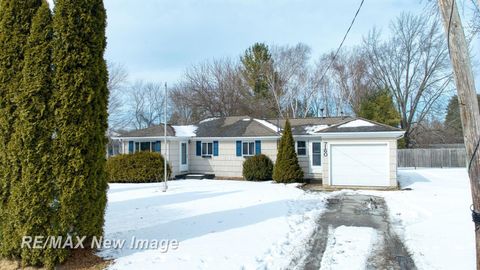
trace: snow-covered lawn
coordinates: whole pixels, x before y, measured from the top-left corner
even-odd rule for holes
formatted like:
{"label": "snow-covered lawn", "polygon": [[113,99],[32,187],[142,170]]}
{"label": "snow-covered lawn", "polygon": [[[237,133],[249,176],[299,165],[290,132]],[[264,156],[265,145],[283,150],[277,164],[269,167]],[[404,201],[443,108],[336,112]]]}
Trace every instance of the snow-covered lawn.
{"label": "snow-covered lawn", "polygon": [[[314,194],[304,192],[293,185],[276,184],[269,182],[258,183],[241,181],[197,180],[170,181],[168,193],[161,193],[159,184],[112,184],[109,191],[105,230],[107,239],[116,240],[123,239],[127,244],[121,249],[104,249],[100,253],[103,257],[116,259],[110,269],[253,269],[262,268],[277,269],[286,267],[293,256],[297,256],[306,247],[305,243],[315,227],[315,220],[325,208],[325,199],[329,194],[318,193]],[[137,239],[159,240],[167,239],[180,241],[178,249],[162,253],[159,249],[131,249],[130,242],[133,236]]]}
{"label": "snow-covered lawn", "polygon": [[417,170],[399,170],[399,180],[402,188],[411,188],[411,191],[378,192],[365,192],[384,197],[390,210],[390,214],[395,230],[404,241],[407,247],[412,254],[417,267],[421,269],[475,269],[474,231],[469,208],[471,203],[468,175],[465,169],[419,169]]}
{"label": "snow-covered lawn", "polygon": [[[121,249],[104,249],[100,253],[103,257],[116,259],[110,269],[285,269],[292,260],[305,254],[306,242],[315,228],[315,221],[325,209],[326,198],[339,193],[307,193],[291,185],[276,184],[269,182],[222,181],[216,180],[184,180],[170,182],[168,193],[161,193],[159,184],[112,184],[109,189],[105,228],[106,238],[114,240],[123,239],[128,243]],[[384,197],[387,203],[394,228],[411,253],[418,269],[475,269],[473,225],[469,209],[471,202],[468,177],[465,169],[419,169],[415,170],[399,170],[399,178],[402,188],[411,188],[411,191],[355,191],[364,194],[370,194]],[[323,259],[322,267],[326,269],[340,269],[344,266],[357,266],[361,269],[375,245],[375,230],[367,228],[339,227],[332,230]],[[179,240],[179,249],[163,252],[159,249],[135,249],[128,246],[132,238],[152,240]]]}

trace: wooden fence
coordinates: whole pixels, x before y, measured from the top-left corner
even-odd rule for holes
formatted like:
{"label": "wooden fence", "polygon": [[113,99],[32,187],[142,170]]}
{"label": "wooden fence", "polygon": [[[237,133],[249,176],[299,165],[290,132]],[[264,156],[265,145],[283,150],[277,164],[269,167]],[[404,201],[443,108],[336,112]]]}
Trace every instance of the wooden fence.
{"label": "wooden fence", "polygon": [[451,148],[447,149],[398,149],[398,157],[397,161],[398,167],[429,167],[433,168],[454,167],[466,167],[466,153],[465,149],[461,148]]}

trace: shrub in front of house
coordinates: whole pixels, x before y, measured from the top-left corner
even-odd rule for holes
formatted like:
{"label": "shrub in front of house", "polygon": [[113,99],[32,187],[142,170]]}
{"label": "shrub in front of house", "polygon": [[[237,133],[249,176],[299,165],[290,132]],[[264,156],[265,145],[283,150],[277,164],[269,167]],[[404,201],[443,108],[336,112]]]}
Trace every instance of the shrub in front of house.
{"label": "shrub in front of house", "polygon": [[[111,183],[145,183],[158,182],[164,180],[164,159],[162,155],[158,153],[148,152],[140,152],[133,154],[120,155],[112,157],[107,160],[106,169],[108,177],[108,181]],[[170,179],[171,173],[171,168],[167,163],[167,175]]]}
{"label": "shrub in front of house", "polygon": [[243,164],[243,171],[242,173],[245,180],[252,181],[263,181],[272,179],[273,167],[273,163],[271,159],[265,155],[261,154],[246,159]]}
{"label": "shrub in front of house", "polygon": [[280,183],[303,182],[304,173],[298,161],[297,155],[295,151],[294,141],[289,121],[287,118],[284,130],[278,149],[276,162],[274,168],[273,174],[273,178],[276,182]]}

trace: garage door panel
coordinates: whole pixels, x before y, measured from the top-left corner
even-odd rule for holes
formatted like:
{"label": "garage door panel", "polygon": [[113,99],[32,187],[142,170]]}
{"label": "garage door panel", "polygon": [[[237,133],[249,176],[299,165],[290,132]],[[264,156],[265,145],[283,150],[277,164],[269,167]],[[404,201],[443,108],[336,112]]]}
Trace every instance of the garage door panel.
{"label": "garage door panel", "polygon": [[389,186],[389,171],[388,148],[388,144],[340,144],[331,146],[331,185],[362,186]]}

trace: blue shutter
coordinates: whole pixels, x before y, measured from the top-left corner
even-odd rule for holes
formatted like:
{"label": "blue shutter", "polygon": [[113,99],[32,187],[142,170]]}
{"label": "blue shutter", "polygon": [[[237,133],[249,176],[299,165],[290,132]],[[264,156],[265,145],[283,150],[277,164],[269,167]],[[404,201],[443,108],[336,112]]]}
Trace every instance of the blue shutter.
{"label": "blue shutter", "polygon": [[196,141],[196,156],[201,156],[201,149],[202,151],[201,146],[201,141]]}
{"label": "blue shutter", "polygon": [[261,153],[261,141],[257,140],[256,142],[255,140],[255,155],[260,155]]}
{"label": "blue shutter", "polygon": [[153,149],[154,152],[161,152],[161,141],[157,141],[152,144],[154,144]]}
{"label": "blue shutter", "polygon": [[236,156],[240,157],[241,155],[242,157],[242,142],[240,141],[236,141]]}
{"label": "blue shutter", "polygon": [[218,156],[219,154],[219,145],[218,141],[213,141],[213,154],[214,156]]}
{"label": "blue shutter", "polygon": [[130,154],[134,152],[134,142],[133,141],[129,141],[129,145],[128,152]]}

